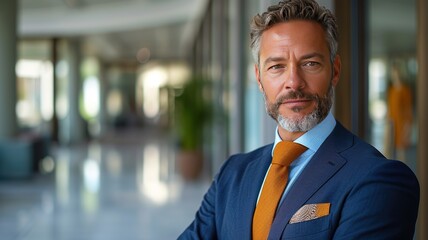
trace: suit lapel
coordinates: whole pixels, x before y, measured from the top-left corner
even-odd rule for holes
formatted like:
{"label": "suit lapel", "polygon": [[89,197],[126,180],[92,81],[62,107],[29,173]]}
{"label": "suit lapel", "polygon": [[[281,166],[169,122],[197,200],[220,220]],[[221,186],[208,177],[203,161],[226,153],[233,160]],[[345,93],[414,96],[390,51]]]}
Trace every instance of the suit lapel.
{"label": "suit lapel", "polygon": [[[272,156],[271,154],[273,143],[262,150],[260,156],[255,158],[254,160],[250,162],[245,170],[244,175],[242,179],[242,184],[238,191],[239,191],[238,198],[238,205],[236,209],[237,218],[235,223],[237,228],[235,229],[238,234],[236,236],[240,239],[251,239],[251,230],[253,214],[254,212],[261,185],[262,185],[266,172],[270,164]],[[241,228],[242,232],[238,230]]]}
{"label": "suit lapel", "polygon": [[337,172],[346,162],[338,153],[340,149],[351,143],[344,143],[342,139],[350,139],[341,137],[339,141],[338,138],[343,132],[341,126],[339,125],[330,137],[329,136],[323,144],[315,154],[304,170],[288,192],[274,219],[269,237],[269,239],[279,239],[283,231],[294,213],[302,206],[306,203],[309,198]]}

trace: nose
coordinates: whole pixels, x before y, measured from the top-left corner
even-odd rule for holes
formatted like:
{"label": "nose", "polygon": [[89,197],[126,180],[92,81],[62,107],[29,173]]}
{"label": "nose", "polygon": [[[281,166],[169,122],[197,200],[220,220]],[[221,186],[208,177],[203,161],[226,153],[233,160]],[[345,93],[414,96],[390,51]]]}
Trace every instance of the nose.
{"label": "nose", "polygon": [[289,67],[284,86],[285,89],[292,90],[300,90],[304,88],[306,83],[305,82],[304,78],[302,77],[298,67],[296,64],[291,64]]}

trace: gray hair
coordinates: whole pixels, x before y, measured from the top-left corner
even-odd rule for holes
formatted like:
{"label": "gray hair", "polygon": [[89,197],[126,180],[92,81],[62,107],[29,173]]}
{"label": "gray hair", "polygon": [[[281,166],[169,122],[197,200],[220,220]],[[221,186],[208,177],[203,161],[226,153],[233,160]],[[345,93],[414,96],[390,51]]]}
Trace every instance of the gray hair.
{"label": "gray hair", "polygon": [[331,11],[321,6],[314,0],[282,0],[278,4],[268,7],[267,11],[261,14],[257,14],[253,19],[251,23],[251,31],[250,35],[251,39],[251,45],[250,45],[255,62],[259,65],[260,43],[263,32],[278,23],[287,22],[293,20],[305,20],[314,21],[320,24],[326,32],[326,40],[328,44],[330,53],[330,60],[332,64],[337,53],[338,44],[337,39],[337,25],[335,16],[331,12]]}

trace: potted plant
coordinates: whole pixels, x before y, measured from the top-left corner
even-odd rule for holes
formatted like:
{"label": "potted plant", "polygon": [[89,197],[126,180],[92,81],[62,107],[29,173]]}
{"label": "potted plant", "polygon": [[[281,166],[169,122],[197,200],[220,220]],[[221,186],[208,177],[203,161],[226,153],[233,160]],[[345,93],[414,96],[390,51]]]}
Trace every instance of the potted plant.
{"label": "potted plant", "polygon": [[200,77],[194,76],[184,84],[182,89],[175,99],[175,110],[176,130],[178,135],[179,149],[177,153],[177,160],[178,168],[185,180],[194,180],[198,178],[203,168],[203,156],[202,149],[204,137],[204,128],[207,122],[210,118],[210,114],[211,110],[203,93],[207,86],[207,81]]}

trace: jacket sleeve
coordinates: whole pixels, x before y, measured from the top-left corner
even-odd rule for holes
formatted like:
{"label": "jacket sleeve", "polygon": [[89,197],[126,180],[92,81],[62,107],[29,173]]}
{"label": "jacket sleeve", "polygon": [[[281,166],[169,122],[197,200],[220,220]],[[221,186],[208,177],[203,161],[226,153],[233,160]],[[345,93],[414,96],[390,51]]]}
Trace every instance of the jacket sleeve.
{"label": "jacket sleeve", "polygon": [[340,220],[333,239],[345,239],[349,240],[354,239],[392,239],[409,240],[413,239],[419,204],[419,184],[413,172],[404,164],[398,161],[388,160],[384,164],[380,164],[372,169],[370,172],[366,173],[349,193],[342,209]]}
{"label": "jacket sleeve", "polygon": [[202,202],[200,207],[195,216],[194,220],[184,231],[178,238],[180,240],[212,239],[217,239],[215,219],[215,202],[217,191],[217,175],[216,177],[205,195]]}

